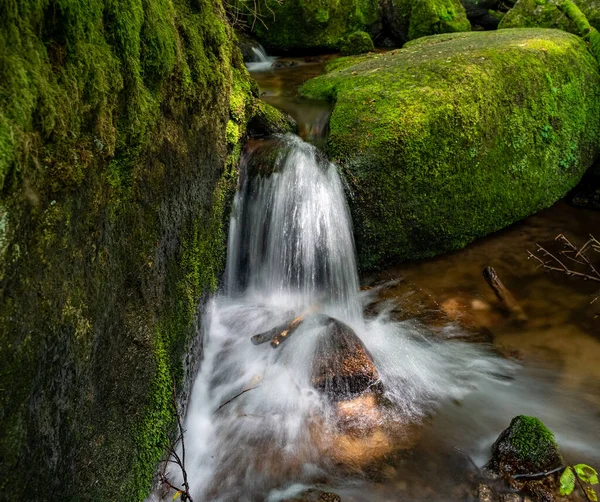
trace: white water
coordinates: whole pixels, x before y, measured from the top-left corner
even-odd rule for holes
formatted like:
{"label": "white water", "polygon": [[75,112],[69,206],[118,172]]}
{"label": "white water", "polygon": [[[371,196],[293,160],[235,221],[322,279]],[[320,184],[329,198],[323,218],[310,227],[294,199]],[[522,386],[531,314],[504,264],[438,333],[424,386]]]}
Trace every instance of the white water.
{"label": "white water", "polygon": [[253,47],[252,49],[254,56],[253,61],[246,63],[246,67],[250,72],[261,71],[265,71],[271,68],[272,65],[276,58],[267,55],[266,51],[262,45],[257,46],[259,47]]}
{"label": "white water", "polygon": [[[311,386],[311,367],[318,338],[325,335],[316,312],[336,317],[353,328],[372,355],[380,375],[385,397],[391,404],[376,415],[361,412],[351,418],[369,428],[399,429],[420,421],[450,399],[459,399],[510,370],[510,366],[473,345],[437,342],[411,323],[393,323],[384,317],[364,320],[359,289],[350,219],[342,183],[335,168],[314,147],[289,134],[264,143],[243,159],[241,182],[235,201],[231,220],[225,292],[210,300],[206,313],[204,358],[193,391],[186,419],[186,465],[194,501],[229,501],[278,500],[300,487],[338,477],[347,471],[338,456],[344,432],[337,421],[336,407]],[[252,345],[250,338],[305,312],[306,321],[276,350],[267,344]],[[245,389],[251,389],[222,407],[218,408]],[[180,473],[172,469],[171,477],[176,481]],[[249,176],[260,170],[266,174]]]}

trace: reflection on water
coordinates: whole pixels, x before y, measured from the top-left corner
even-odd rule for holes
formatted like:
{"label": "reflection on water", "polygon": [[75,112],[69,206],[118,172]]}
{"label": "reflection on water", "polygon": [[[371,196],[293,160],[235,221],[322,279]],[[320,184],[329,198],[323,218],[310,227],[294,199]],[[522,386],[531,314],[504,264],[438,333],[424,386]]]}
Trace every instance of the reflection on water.
{"label": "reflection on water", "polygon": [[332,108],[331,104],[325,101],[307,99],[298,97],[297,90],[302,83],[311,78],[318,76],[323,72],[326,62],[335,56],[322,56],[306,58],[289,58],[277,60],[277,68],[272,67],[263,71],[253,71],[252,75],[258,82],[263,100],[289,114],[297,121],[299,130],[299,136],[305,140],[319,147],[324,147],[327,130]]}

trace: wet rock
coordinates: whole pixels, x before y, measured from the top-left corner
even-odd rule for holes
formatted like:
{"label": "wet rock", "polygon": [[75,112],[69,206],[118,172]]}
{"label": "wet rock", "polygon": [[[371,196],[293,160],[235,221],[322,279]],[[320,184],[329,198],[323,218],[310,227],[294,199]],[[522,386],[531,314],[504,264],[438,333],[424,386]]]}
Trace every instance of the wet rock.
{"label": "wet rock", "polygon": [[575,206],[590,209],[600,210],[600,169],[597,165],[595,169],[585,176],[582,181],[571,194],[571,203]]}
{"label": "wet rock", "polygon": [[290,132],[294,133],[297,132],[297,125],[293,118],[263,101],[257,100],[255,112],[248,125],[248,133],[250,137],[265,137],[274,134],[284,134]]}
{"label": "wet rock", "polygon": [[341,498],[336,494],[332,492],[323,491],[323,490],[312,488],[305,491],[290,499],[286,499],[281,502],[341,502]]}
{"label": "wet rock", "polygon": [[563,460],[553,434],[538,418],[521,415],[514,418],[508,428],[502,432],[492,447],[492,459],[485,468],[502,476],[510,476],[546,472],[563,465]]}
{"label": "wet rock", "polygon": [[329,317],[318,341],[312,369],[312,383],[315,388],[336,400],[362,393],[378,382],[379,376],[371,355],[354,331],[348,325]]}
{"label": "wet rock", "polygon": [[513,489],[524,495],[530,496],[534,501],[551,502],[555,500],[554,494],[557,488],[558,472],[546,475],[543,473],[550,473],[565,464],[563,460],[553,434],[538,418],[521,415],[514,418],[508,428],[502,432],[492,447],[492,458],[485,468],[493,476],[499,476]]}
{"label": "wet rock", "polygon": [[292,60],[277,60],[272,64],[272,68],[278,68],[276,69],[293,67],[297,65],[297,62]]}

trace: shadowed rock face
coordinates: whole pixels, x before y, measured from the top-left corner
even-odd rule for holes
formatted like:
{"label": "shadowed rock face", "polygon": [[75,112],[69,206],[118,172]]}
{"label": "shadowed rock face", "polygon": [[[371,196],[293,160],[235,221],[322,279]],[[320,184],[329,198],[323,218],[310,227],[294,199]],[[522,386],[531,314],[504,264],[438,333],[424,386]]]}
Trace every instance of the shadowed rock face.
{"label": "shadowed rock face", "polygon": [[324,329],[318,342],[315,357],[313,362],[312,383],[315,388],[336,400],[342,399],[365,391],[379,380],[379,376],[371,355],[362,342],[351,328],[338,320],[328,318]]}

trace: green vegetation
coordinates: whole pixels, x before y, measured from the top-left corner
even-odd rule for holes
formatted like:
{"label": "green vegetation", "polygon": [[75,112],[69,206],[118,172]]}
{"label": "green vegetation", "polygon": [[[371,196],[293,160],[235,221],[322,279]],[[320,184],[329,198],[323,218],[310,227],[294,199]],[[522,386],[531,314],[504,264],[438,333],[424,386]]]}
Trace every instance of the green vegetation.
{"label": "green vegetation", "polygon": [[584,492],[587,500],[598,502],[598,496],[593,486],[599,483],[597,471],[591,467],[585,464],[578,464],[573,466],[568,466],[564,471],[560,479],[560,496],[569,496],[575,489],[576,481]]}
{"label": "green vegetation", "polygon": [[[325,0],[287,0],[283,2],[275,0],[262,0],[261,5],[262,18],[253,23],[253,32],[267,49],[279,52],[286,52],[304,50],[338,50],[345,36],[357,30],[367,31],[373,33],[379,29],[380,19],[379,3],[375,0],[341,0],[337,1]],[[237,2],[238,8],[244,11],[247,2]],[[253,3],[250,11],[255,7]]]}
{"label": "green vegetation", "polygon": [[[577,34],[578,30],[576,24],[568,17],[563,14],[559,8],[560,4],[564,3],[564,0],[518,0],[515,5],[504,17],[500,24],[499,28],[524,28],[529,27],[552,28],[561,29],[572,33]],[[573,0],[573,3],[579,7],[587,17],[592,25],[597,29],[600,29],[600,0]]]}
{"label": "green vegetation", "polygon": [[501,475],[530,474],[550,471],[563,465],[563,460],[553,434],[538,418],[521,415],[514,418],[508,428],[502,432],[492,447],[492,459],[486,468]]}
{"label": "green vegetation", "polygon": [[330,156],[338,162],[355,194],[351,201],[361,267],[371,268],[402,260],[426,257],[461,247],[476,238],[491,233],[554,203],[576,184],[599,152],[600,116],[600,77],[598,65],[579,38],[561,31],[541,30],[503,30],[495,32],[438,35],[410,42],[401,51],[340,59],[329,66],[327,74],[307,82],[300,90],[306,96],[331,99],[335,104],[331,119],[328,147]]}
{"label": "green vegetation", "polygon": [[420,37],[437,34],[470,31],[471,26],[467,18],[465,9],[460,0],[388,0],[385,4],[385,19],[393,34],[401,41],[409,41]]}
{"label": "green vegetation", "polygon": [[255,111],[256,86],[249,80],[221,5],[207,0],[31,0],[7,0],[0,8],[0,288],[0,351],[4,356],[0,371],[0,489],[16,500],[144,500],[173,420],[169,407],[173,381],[183,381],[183,360],[197,334],[197,305],[204,294],[215,290],[225,262],[225,217],[236,180],[236,167],[247,122]]}
{"label": "green vegetation", "polygon": [[370,52],[374,50],[373,42],[368,33],[361,31],[357,31],[347,36],[342,43],[341,48],[341,54],[345,56],[361,54]]}

